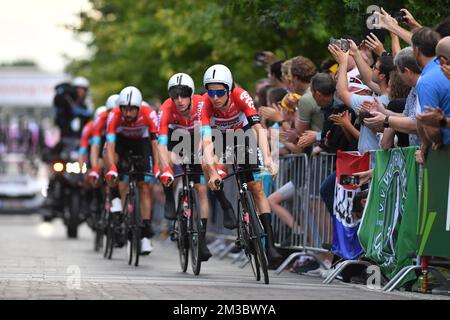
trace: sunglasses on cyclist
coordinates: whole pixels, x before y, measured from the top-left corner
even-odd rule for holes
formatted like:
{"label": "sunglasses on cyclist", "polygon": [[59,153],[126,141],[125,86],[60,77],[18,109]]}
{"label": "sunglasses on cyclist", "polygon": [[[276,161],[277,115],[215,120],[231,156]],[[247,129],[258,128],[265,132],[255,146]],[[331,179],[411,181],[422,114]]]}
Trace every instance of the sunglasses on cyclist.
{"label": "sunglasses on cyclist", "polygon": [[191,88],[190,88],[186,86],[175,86],[177,87],[173,87],[169,90],[169,94],[170,98],[175,99],[176,99],[179,97],[183,98],[187,98],[191,97],[192,92]]}
{"label": "sunglasses on cyclist", "polygon": [[212,98],[216,96],[219,97],[219,98],[224,96],[227,92],[227,90],[226,89],[216,90],[212,90],[208,89],[207,92],[208,92],[208,96]]}

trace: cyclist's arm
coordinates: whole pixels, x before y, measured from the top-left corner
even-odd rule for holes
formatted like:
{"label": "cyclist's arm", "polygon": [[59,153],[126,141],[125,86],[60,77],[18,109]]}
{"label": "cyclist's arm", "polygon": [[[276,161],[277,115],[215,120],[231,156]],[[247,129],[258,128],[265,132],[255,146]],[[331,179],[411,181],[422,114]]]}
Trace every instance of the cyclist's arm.
{"label": "cyclist's arm", "polygon": [[150,117],[148,118],[149,124],[149,128],[151,143],[152,151],[153,163],[157,164],[159,162],[158,147],[158,125],[155,120],[156,119],[152,118],[152,114],[150,112]]}
{"label": "cyclist's arm", "polygon": [[152,145],[152,149],[153,161],[154,164],[160,163],[160,156],[158,152],[158,141],[159,140],[155,139],[151,141]]}
{"label": "cyclist's arm", "polygon": [[241,110],[245,113],[248,122],[252,129],[254,129],[256,132],[258,146],[259,146],[263,155],[264,162],[268,163],[272,161],[268,140],[267,130],[263,128],[260,122],[260,118],[254,106],[254,103],[250,95],[245,90],[241,89],[242,90],[236,90],[236,92],[239,96]]}
{"label": "cyclist's arm", "polygon": [[106,142],[106,159],[105,159],[109,166],[114,165],[112,164],[116,165],[117,164],[115,160],[115,142]]}
{"label": "cyclist's arm", "polygon": [[214,151],[214,147],[212,139],[212,133],[210,117],[212,113],[212,106],[207,95],[205,95],[204,100],[203,107],[201,113],[201,125],[200,132],[202,139],[202,149],[203,153],[202,162],[202,166],[208,176],[211,176],[218,173],[215,168],[216,161]]}
{"label": "cyclist's arm", "polygon": [[260,123],[254,123],[252,127],[256,132],[258,146],[259,146],[263,155],[264,163],[271,162],[272,158],[269,145],[268,142],[267,131],[262,127]]}
{"label": "cyclist's arm", "polygon": [[110,166],[114,164],[115,165],[117,161],[115,161],[116,159],[115,154],[116,132],[118,124],[120,120],[120,115],[116,114],[115,114],[113,110],[109,115],[108,117],[106,135],[106,163]]}
{"label": "cyclist's arm", "polygon": [[81,136],[81,139],[79,149],[79,157],[78,161],[80,166],[81,169],[83,165],[86,162],[88,154],[87,156],[87,154],[89,143],[89,129],[87,124],[83,129]]}
{"label": "cyclist's arm", "polygon": [[159,162],[160,168],[163,169],[170,165],[168,154],[169,156],[169,151],[167,146],[168,144],[168,134],[169,128],[168,128],[170,117],[170,113],[163,104],[160,109],[160,120],[158,136],[157,147]]}
{"label": "cyclist's arm", "polygon": [[202,160],[203,168],[208,172],[206,173],[210,176],[216,172],[215,165],[216,163],[214,151],[214,146],[212,141],[211,128],[212,127],[206,126],[202,126],[201,130],[202,132],[202,142],[203,156]]}
{"label": "cyclist's arm", "polygon": [[91,167],[94,168],[98,168],[99,164],[99,159],[101,140],[101,133],[103,129],[104,125],[102,124],[104,123],[106,119],[103,120],[103,122],[100,118],[95,121],[93,130],[93,134],[91,146],[90,157]]}

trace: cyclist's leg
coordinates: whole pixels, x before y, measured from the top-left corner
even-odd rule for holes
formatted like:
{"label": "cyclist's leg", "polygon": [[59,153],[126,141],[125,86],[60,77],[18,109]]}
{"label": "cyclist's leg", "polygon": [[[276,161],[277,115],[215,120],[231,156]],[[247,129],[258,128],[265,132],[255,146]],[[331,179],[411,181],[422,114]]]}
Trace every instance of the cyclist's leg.
{"label": "cyclist's leg", "polygon": [[[140,209],[142,222],[141,229],[141,254],[147,254],[151,253],[153,249],[152,244],[150,239],[152,238],[154,234],[151,223],[152,197],[152,192],[151,183],[155,183],[155,178],[151,176],[144,176],[139,178],[137,185],[139,191]],[[148,173],[153,172],[153,164],[151,148],[151,143],[147,137],[142,139],[136,140],[136,144],[134,145],[132,150],[134,155],[140,155],[144,159],[143,163],[137,165],[136,167],[137,171],[148,172]]]}
{"label": "cyclist's leg", "polygon": [[[118,184],[110,188],[111,211],[112,212],[121,212],[122,210],[122,203],[123,199],[121,195],[122,194],[119,190],[120,188],[120,184]],[[115,154],[114,155],[114,161],[119,164],[119,154],[120,154],[124,144],[123,140],[119,134],[117,137]],[[105,171],[113,164],[109,159],[105,158],[104,159],[104,171]],[[120,166],[118,166],[119,174],[120,172]]]}
{"label": "cyclist's leg", "polygon": [[[234,212],[233,208],[231,204],[226,197],[223,188],[213,192],[221,207],[223,212],[223,224],[225,228],[229,229],[233,229],[237,228],[238,224],[237,218]],[[227,172],[226,165],[224,164],[224,160],[226,153],[227,146],[224,143],[221,152],[222,152],[219,156],[215,158],[217,164],[216,167],[220,166],[220,169]],[[210,179],[205,169],[204,171],[207,181]],[[222,136],[222,141],[226,141],[225,135]]]}
{"label": "cyclist's leg", "polygon": [[[209,213],[209,204],[207,194],[207,188],[205,183],[202,183],[200,175],[199,175],[195,177],[194,176],[193,180],[195,184],[195,188],[198,192],[197,191],[200,208],[196,208],[200,211],[201,223],[201,227],[199,235],[200,253],[200,257],[201,261],[207,261],[212,255],[209,250],[206,243],[206,239],[207,225]],[[201,165],[194,165],[194,171],[201,171]]]}
{"label": "cyclist's leg", "polygon": [[197,189],[198,193],[200,209],[201,218],[204,219],[208,219],[209,211],[209,204],[207,194],[207,189],[206,185],[200,183],[196,183],[198,184],[195,184],[195,188]]}
{"label": "cyclist's leg", "polygon": [[[255,181],[252,173],[248,172],[246,176],[249,188],[252,193],[258,212],[261,223],[267,236],[266,241],[266,249],[269,266],[273,268],[281,262],[282,256],[279,254],[274,245],[274,237],[271,222],[271,208],[264,191],[262,181]],[[253,154],[249,149],[256,151],[256,163],[250,162],[255,159],[246,158],[246,169],[257,169],[263,166],[263,160],[259,148],[255,148],[250,141],[248,146],[249,150],[248,154]]]}
{"label": "cyclist's leg", "polygon": [[[165,218],[169,220],[175,220],[176,218],[176,207],[173,188],[174,184],[173,182],[169,187],[163,186],[163,188],[166,200],[165,199],[164,214]],[[169,161],[169,166],[173,169],[174,167],[173,160],[175,156],[172,150],[174,146],[174,144],[171,138],[171,133],[173,132],[169,132],[168,154],[167,158]]]}

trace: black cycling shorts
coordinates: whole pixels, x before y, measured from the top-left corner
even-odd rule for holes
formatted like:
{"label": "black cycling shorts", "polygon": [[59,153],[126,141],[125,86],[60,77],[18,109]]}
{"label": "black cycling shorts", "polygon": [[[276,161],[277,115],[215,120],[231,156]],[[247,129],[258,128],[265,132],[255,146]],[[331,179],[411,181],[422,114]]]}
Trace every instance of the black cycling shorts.
{"label": "black cycling shorts", "polygon": [[[185,129],[185,131],[178,141],[172,139],[173,130],[169,130],[168,135],[168,150],[175,153],[178,159],[182,160],[183,164],[184,163],[194,164],[190,166],[190,170],[195,173],[201,173],[203,172],[201,164],[199,158],[199,151],[195,151],[198,150],[194,143],[194,135]],[[196,174],[189,177],[195,184],[202,183],[202,174]],[[187,143],[189,141],[190,145],[190,149],[188,143],[184,148],[180,147],[183,146],[183,143]]]}
{"label": "black cycling shorts", "polygon": [[[142,160],[135,164],[136,165],[135,170],[140,172],[144,172],[153,174],[153,165],[151,141],[150,138],[140,138],[136,139],[132,138],[128,138],[121,135],[116,135],[115,151],[119,156],[119,161],[117,167],[121,181],[125,180],[128,175],[130,155],[141,156]],[[154,177],[140,175],[137,180],[151,183],[155,181]]]}
{"label": "black cycling shorts", "polygon": [[257,141],[253,131],[245,131],[249,135],[239,138],[230,134],[222,133],[222,149],[213,139],[214,147],[214,152],[219,159],[223,159],[224,163],[227,164],[237,163],[239,168],[246,171],[241,175],[249,182],[255,180],[253,175],[254,171],[259,171],[263,165],[262,153],[257,145]]}

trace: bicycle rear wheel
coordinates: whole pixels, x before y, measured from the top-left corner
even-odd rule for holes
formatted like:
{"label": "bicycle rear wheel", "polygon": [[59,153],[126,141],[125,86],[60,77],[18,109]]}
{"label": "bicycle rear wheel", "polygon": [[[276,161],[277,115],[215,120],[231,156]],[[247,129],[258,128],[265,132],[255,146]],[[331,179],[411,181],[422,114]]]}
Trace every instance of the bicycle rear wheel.
{"label": "bicycle rear wheel", "polygon": [[196,188],[192,188],[190,195],[191,198],[189,202],[190,216],[190,238],[191,260],[191,264],[192,270],[195,275],[199,275],[201,267],[201,261],[199,256],[200,246],[200,241],[201,223],[200,210],[197,192]]}
{"label": "bicycle rear wheel", "polygon": [[253,248],[254,249],[252,253],[257,263],[261,269],[264,277],[265,284],[269,283],[268,267],[268,263],[266,254],[264,248],[265,240],[263,228],[256,213],[254,201],[250,191],[246,191],[244,195],[248,205],[249,210],[250,226],[250,235],[252,240]]}
{"label": "bicycle rear wheel", "polygon": [[175,226],[175,230],[177,238],[177,245],[179,254],[180,264],[182,272],[186,272],[188,266],[189,256],[189,241],[187,227],[187,221],[186,214],[183,209],[184,196],[182,192],[178,197],[177,218]]}
{"label": "bicycle rear wheel", "polygon": [[106,224],[105,228],[106,228],[104,235],[104,244],[105,242],[104,251],[104,257],[108,259],[111,259],[112,257],[115,239],[114,232],[114,218],[111,212],[107,212],[107,217]]}
{"label": "bicycle rear wheel", "polygon": [[140,229],[140,220],[139,202],[138,195],[131,191],[127,196],[124,208],[126,215],[127,227],[127,242],[128,264],[130,265],[139,266],[140,246],[140,238],[141,234]]}
{"label": "bicycle rear wheel", "polygon": [[251,267],[256,280],[259,281],[261,277],[260,274],[260,269],[258,260],[256,259],[254,243],[252,240],[251,235],[252,235],[251,230],[250,214],[246,208],[246,206],[242,204],[242,200],[239,200],[239,211],[241,216],[239,224],[241,238],[244,251],[247,258],[250,262]]}

